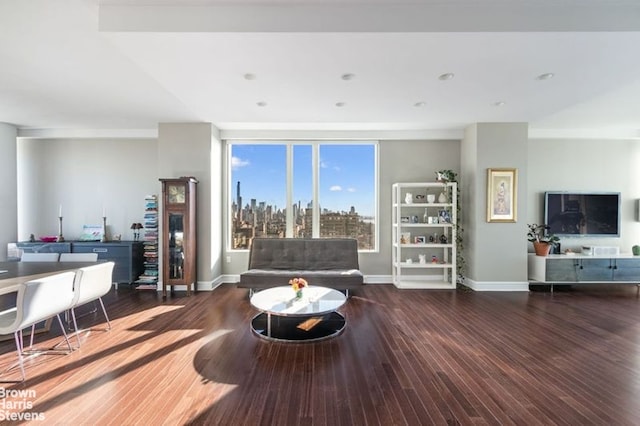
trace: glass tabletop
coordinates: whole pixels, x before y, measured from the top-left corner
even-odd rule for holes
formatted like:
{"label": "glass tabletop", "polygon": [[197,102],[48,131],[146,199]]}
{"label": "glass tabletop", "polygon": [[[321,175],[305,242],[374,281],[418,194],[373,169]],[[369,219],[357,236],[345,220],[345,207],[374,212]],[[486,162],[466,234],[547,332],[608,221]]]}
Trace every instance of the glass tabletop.
{"label": "glass tabletop", "polygon": [[346,301],[346,296],[342,293],[336,290],[323,287],[311,286],[302,289],[302,298],[296,299],[295,291],[289,286],[283,286],[263,290],[253,294],[250,301],[253,306],[262,311],[271,313],[282,316],[295,315],[313,315],[322,314],[334,311],[343,305]]}

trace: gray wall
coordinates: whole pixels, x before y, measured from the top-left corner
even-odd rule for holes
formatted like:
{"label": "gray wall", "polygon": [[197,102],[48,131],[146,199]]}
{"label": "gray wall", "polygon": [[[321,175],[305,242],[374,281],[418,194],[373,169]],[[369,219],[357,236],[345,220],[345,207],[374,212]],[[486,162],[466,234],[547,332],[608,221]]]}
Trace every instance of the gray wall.
{"label": "gray wall", "polygon": [[[515,283],[523,283],[527,280],[526,231],[527,153],[528,137],[528,125],[524,123],[479,123],[468,127],[462,146],[462,163],[465,169],[462,177],[464,194],[462,209],[472,208],[463,213],[464,243],[464,255],[467,262],[465,276],[470,279],[468,283],[471,287],[475,287],[474,283],[481,283],[484,288],[492,288],[498,290]],[[517,221],[510,223],[487,222],[487,172],[488,168],[515,168],[517,172]]]}
{"label": "gray wall", "polygon": [[[389,277],[391,273],[390,258],[390,200],[392,183],[402,181],[433,181],[435,170],[447,168],[460,171],[465,257],[474,280],[483,281],[518,280],[527,273],[522,264],[530,247],[525,238],[527,223],[542,222],[542,194],[547,190],[595,190],[620,191],[623,197],[621,238],[590,241],[571,239],[562,240],[563,248],[579,247],[583,243],[620,246],[627,253],[633,244],[640,244],[640,224],[637,220],[637,205],[640,195],[640,147],[637,141],[599,140],[530,140],[525,143],[526,150],[515,157],[501,147],[477,146],[478,127],[469,127],[464,141],[380,141],[379,195],[380,252],[361,254],[361,266],[367,277]],[[16,215],[15,190],[9,185],[1,189],[0,219],[3,223],[0,238],[26,240],[32,232],[36,237],[57,234],[58,205],[63,203],[64,233],[69,240],[79,236],[83,224],[100,223],[103,204],[107,210],[109,232],[122,234],[124,239],[131,239],[130,222],[143,220],[145,194],[160,194],[159,177],[196,175],[204,185],[199,185],[200,205],[199,232],[199,280],[215,279],[224,274],[240,274],[247,266],[247,252],[227,253],[224,245],[227,219],[225,153],[212,128],[187,125],[166,125],[161,150],[156,139],[99,139],[19,140],[17,144],[17,176],[18,198]],[[517,167],[520,171],[518,224],[486,224],[486,167]],[[9,131],[9,136],[0,136],[2,153],[0,173],[10,175],[16,129],[0,127],[0,131]],[[503,276],[506,254],[516,257],[518,277]],[[482,257],[466,253],[480,253],[484,239],[496,245]],[[494,139],[500,136],[486,129],[480,137]],[[519,248],[505,251],[503,241]],[[482,258],[482,266],[473,263]]]}
{"label": "gray wall", "polygon": [[[621,237],[592,239],[580,238],[565,238],[561,240],[562,249],[578,249],[584,244],[619,246],[622,252],[630,253],[633,245],[640,244],[640,223],[637,218],[638,201],[640,197],[640,144],[633,140],[530,140],[528,144],[528,188],[527,195],[528,203],[526,219],[527,223],[543,223],[544,192],[549,190],[588,191],[612,191],[621,192],[622,197],[621,224]],[[533,250],[529,243],[529,252]]]}
{"label": "gray wall", "polygon": [[[459,170],[460,146],[459,141],[438,141],[434,140],[426,141],[379,141],[379,197],[378,201],[379,239],[379,252],[360,253],[360,266],[366,275],[371,276],[381,275],[385,277],[387,283],[391,272],[391,185],[396,182],[435,182],[435,171],[443,169]],[[248,262],[248,251],[228,251],[225,246],[223,269],[223,274],[236,275],[247,269]],[[225,208],[224,221],[228,224],[228,209]],[[226,262],[227,257],[231,262]]]}

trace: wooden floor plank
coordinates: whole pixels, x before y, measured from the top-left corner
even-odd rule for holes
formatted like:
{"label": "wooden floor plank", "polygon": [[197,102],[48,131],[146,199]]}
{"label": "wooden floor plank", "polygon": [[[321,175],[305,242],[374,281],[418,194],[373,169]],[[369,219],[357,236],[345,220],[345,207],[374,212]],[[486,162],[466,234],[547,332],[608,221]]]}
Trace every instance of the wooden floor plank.
{"label": "wooden floor plank", "polygon": [[[91,329],[80,336],[82,347],[65,356],[42,356],[26,361],[27,382],[2,384],[4,391],[33,390],[36,396],[28,398],[29,408],[4,410],[10,414],[42,413],[48,424],[115,424],[354,425],[537,424],[574,425],[603,424],[632,425],[640,423],[640,297],[632,286],[585,286],[557,292],[482,293],[466,291],[431,291],[399,290],[390,285],[367,285],[355,293],[341,310],[348,323],[342,335],[322,342],[290,344],[264,341],[249,330],[249,322],[257,312],[250,306],[246,291],[228,283],[211,292],[200,292],[189,297],[179,292],[165,300],[153,292],[140,292],[122,286],[104,299],[114,328],[104,332],[104,319],[96,313],[80,318],[80,325]],[[15,349],[10,340],[0,343],[0,369],[16,363]],[[50,333],[38,335],[37,345],[45,347],[60,342],[60,329],[55,324]],[[2,400],[5,407],[21,398],[9,395]],[[15,369],[2,379],[19,377]],[[44,424],[35,420],[23,424]]]}

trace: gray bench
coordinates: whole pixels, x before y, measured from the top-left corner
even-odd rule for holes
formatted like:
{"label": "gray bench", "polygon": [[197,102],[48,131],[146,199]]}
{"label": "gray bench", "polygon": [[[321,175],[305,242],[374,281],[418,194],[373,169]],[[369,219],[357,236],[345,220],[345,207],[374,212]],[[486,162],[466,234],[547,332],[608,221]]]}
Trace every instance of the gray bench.
{"label": "gray bench", "polygon": [[357,243],[355,239],[338,238],[324,239],[274,238],[254,238],[251,246],[249,260],[249,269],[240,275],[239,287],[255,290],[287,285],[290,279],[298,277],[306,279],[311,286],[323,286],[347,292],[363,285],[363,276],[359,269]]}

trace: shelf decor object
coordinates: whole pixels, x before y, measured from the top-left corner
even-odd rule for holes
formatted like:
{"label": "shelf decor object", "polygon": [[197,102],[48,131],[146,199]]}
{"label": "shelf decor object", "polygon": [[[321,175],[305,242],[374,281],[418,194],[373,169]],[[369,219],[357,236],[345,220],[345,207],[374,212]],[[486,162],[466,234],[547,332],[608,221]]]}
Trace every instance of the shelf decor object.
{"label": "shelf decor object", "polygon": [[[456,253],[457,182],[423,182],[395,183],[392,187],[392,273],[393,283],[396,287],[405,289],[456,289]],[[425,195],[419,199],[423,202],[407,202],[406,193],[411,193],[414,200],[417,195]],[[416,222],[407,222],[402,218],[417,216],[423,220]],[[444,193],[444,197],[437,196]]]}
{"label": "shelf decor object", "polygon": [[131,224],[130,229],[133,230],[134,240],[134,241],[138,241],[140,236],[140,230],[144,228],[142,224],[143,223],[135,223],[135,222]]}
{"label": "shelf decor object", "polygon": [[[59,221],[59,230],[57,238],[56,236],[56,241],[59,242],[64,242],[65,240],[63,234],[62,228],[64,227],[62,226],[63,220],[63,216],[61,215],[58,217]],[[61,212],[61,207],[60,210]]]}
{"label": "shelf decor object", "polygon": [[108,241],[107,232],[107,227],[106,220],[107,220],[106,216],[103,216],[102,219],[103,219],[103,223],[102,227],[103,229],[102,236],[100,241],[102,242],[106,242]]}

